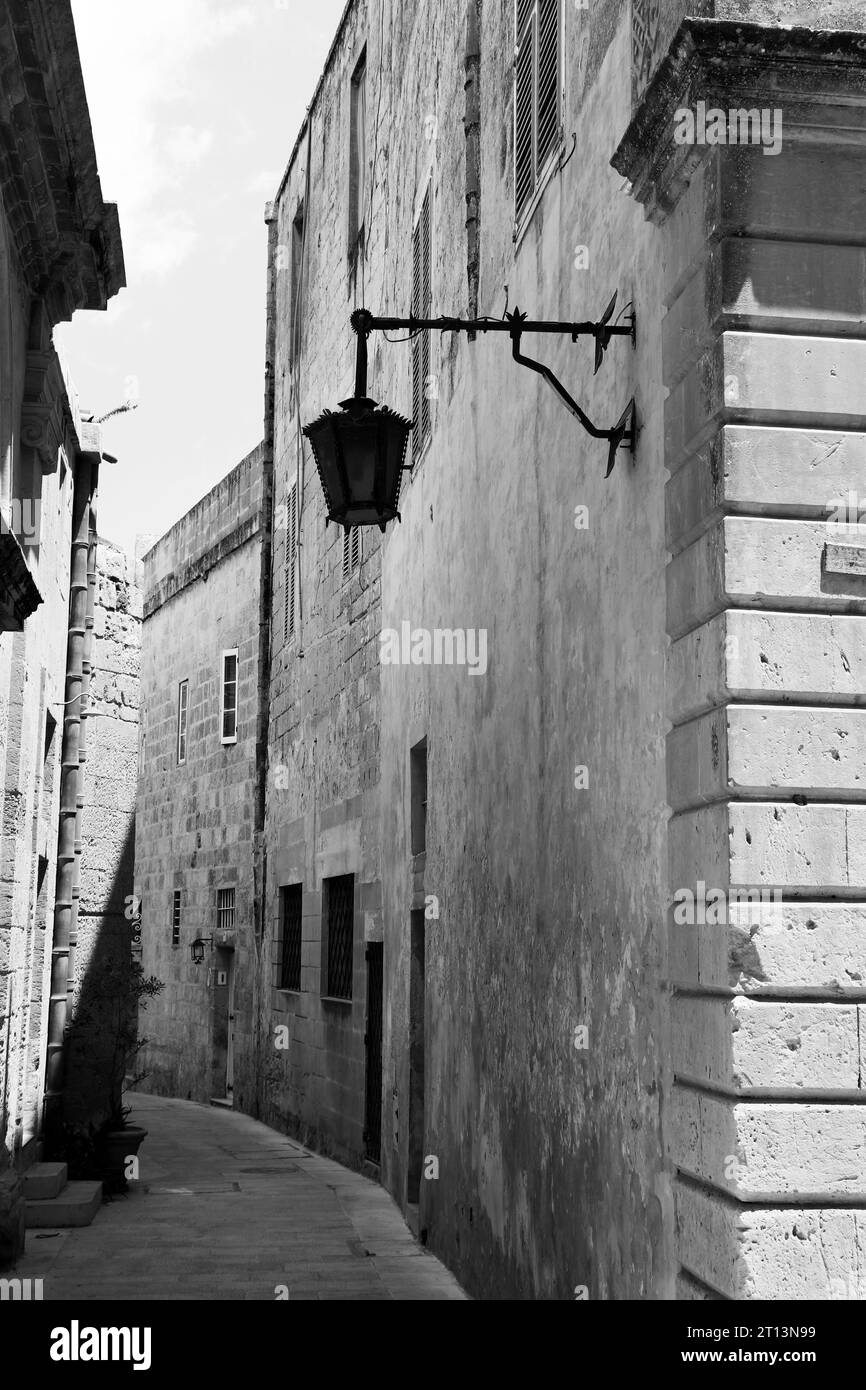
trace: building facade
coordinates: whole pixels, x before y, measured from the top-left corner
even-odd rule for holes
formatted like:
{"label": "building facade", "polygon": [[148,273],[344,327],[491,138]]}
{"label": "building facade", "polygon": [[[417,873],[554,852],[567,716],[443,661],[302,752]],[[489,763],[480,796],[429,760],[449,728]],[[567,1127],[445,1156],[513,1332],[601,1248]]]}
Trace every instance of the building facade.
{"label": "building facade", "polygon": [[[136,816],[135,892],[141,906],[142,966],[165,983],[165,991],[148,1006],[145,1031],[150,1041],[141,1058],[148,1090],[204,1102],[214,1099],[252,1111],[256,1100],[257,1032],[253,1003],[257,942],[254,927],[256,790],[259,779],[260,618],[264,541],[263,510],[266,481],[261,448],[256,449],[143,556],[143,591],[141,765]],[[192,942],[203,941],[199,963],[193,961]]]}
{"label": "building facade", "polygon": [[[501,0],[390,9],[351,0],[267,220],[270,243],[264,467],[274,498],[259,592],[248,595],[247,623],[264,601],[259,698],[245,797],[222,794],[216,650],[220,608],[197,583],[144,662],[152,826],[138,882],[164,943],[172,897],[201,853],[204,888],[195,928],[220,944],[217,894],[241,832],[247,887],[237,921],[235,1103],[378,1177],[470,1292],[485,1298],[837,1298],[862,1269],[866,1234],[860,1014],[864,1003],[863,118],[866,36],[852,0]],[[592,337],[524,337],[522,351],[547,365],[603,431],[635,400],[636,450],[617,450],[587,432],[543,381],[516,361],[507,333],[420,330],[371,336],[368,394],[415,422],[399,525],[349,534],[329,525],[316,467],[301,427],[350,396],[356,362],[350,314],[362,305],[377,315],[500,320],[507,308],[557,323],[597,322],[615,291],[613,323],[634,312],[637,337],[612,340],[597,371]],[[155,1014],[165,1086],[199,1097],[212,1055],[223,963],[208,998],[185,960],[177,971],[175,1014]],[[181,689],[200,632],[201,719],[209,740],[197,782],[178,780]],[[152,570],[151,638],[169,568]]]}
{"label": "building facade", "polygon": [[88,685],[92,656],[90,596],[95,584],[95,494],[102,449],[99,427],[80,411],[69,377],[52,344],[52,328],[81,308],[102,309],[125,282],[117,210],[102,199],[70,7],[67,3],[10,3],[0,5],[0,549],[0,781],[4,790],[0,838],[0,1261],[14,1256],[23,1238],[22,1171],[36,1159],[44,1101],[56,1111],[62,1096],[65,1033],[75,978],[73,965],[82,859],[80,840]]}

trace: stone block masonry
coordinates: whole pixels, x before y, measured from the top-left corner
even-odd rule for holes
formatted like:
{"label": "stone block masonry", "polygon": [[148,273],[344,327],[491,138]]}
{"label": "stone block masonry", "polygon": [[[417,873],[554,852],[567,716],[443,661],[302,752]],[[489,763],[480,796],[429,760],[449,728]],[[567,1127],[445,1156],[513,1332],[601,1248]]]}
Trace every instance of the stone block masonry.
{"label": "stone block masonry", "polygon": [[[101,537],[97,544],[92,660],[87,707],[86,754],[83,782],[82,844],[77,929],[72,959],[70,1035],[64,1093],[64,1114],[72,1123],[96,1119],[105,1103],[104,1069],[108,1059],[103,1052],[109,1032],[92,1002],[93,983],[104,963],[112,962],[124,967],[137,955],[133,935],[134,857],[135,815],[139,768],[139,712],[142,600],[124,551]],[[93,1023],[81,1029],[79,1018],[93,1013]]]}
{"label": "stone block masonry", "polygon": [[[866,527],[839,525],[839,497],[864,492],[861,312],[856,281],[864,237],[840,188],[863,184],[866,119],[861,97],[866,48],[851,36],[688,22],[683,26],[616,159],[659,225],[666,253],[664,346],[668,566],[668,704],[669,881],[672,894],[701,880],[719,888],[770,891],[783,907],[762,921],[671,926],[672,1056],[675,1080],[667,1138],[676,1172],[678,1253],[684,1297],[827,1299],[856,1282],[866,1254],[866,1141],[862,1044],[866,973],[866,726],[862,721],[866,592],[856,567],[830,563],[835,547],[866,542]],[[677,154],[663,138],[637,152],[648,126],[665,131],[670,113],[700,95],[722,106],[754,106],[757,81],[784,114],[785,146],[774,161],[743,147]],[[836,138],[841,111],[847,136]]]}
{"label": "stone block masonry", "polygon": [[[254,983],[258,946],[254,930],[254,812],[258,777],[260,556],[263,542],[264,471],[259,446],[142,557],[143,608],[141,746],[135,841],[135,893],[141,904],[142,966],[167,984],[142,1017],[142,1033],[152,1040],[141,1056],[147,1090],[199,1101],[220,1098],[252,1111],[257,1101]],[[236,690],[224,700],[223,653],[237,653]],[[223,705],[236,699],[236,739],[223,742]],[[209,939],[203,964],[193,964],[190,945],[197,938]],[[178,710],[181,684],[189,694],[183,717]],[[183,759],[179,747],[179,718],[186,720]]]}

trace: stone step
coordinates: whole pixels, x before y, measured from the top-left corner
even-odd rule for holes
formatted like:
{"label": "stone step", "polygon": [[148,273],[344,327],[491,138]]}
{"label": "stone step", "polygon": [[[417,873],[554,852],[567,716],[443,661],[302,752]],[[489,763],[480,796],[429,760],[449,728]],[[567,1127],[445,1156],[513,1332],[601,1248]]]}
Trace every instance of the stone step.
{"label": "stone step", "polygon": [[78,1181],[68,1183],[59,1195],[49,1199],[27,1200],[25,1204],[25,1224],[27,1228],[56,1228],[79,1227],[89,1225],[101,1205],[102,1197],[102,1183],[97,1181]]}
{"label": "stone step", "polygon": [[67,1163],[55,1162],[39,1162],[24,1173],[24,1188],[26,1200],[45,1200],[57,1197],[66,1185],[68,1173]]}

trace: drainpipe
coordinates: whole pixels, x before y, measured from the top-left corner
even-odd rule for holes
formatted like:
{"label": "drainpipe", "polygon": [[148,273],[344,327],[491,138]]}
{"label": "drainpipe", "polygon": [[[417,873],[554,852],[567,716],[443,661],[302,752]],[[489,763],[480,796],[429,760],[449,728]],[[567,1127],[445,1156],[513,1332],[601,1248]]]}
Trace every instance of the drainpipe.
{"label": "drainpipe", "polygon": [[[273,527],[276,348],[276,294],[277,250],[279,229],[277,204],[268,203],[264,217],[268,231],[264,428],[262,455],[262,508],[261,531],[257,730],[256,737],[256,778],[254,812],[254,935],[258,963],[253,987],[257,994],[254,1011],[257,1022],[255,1030],[256,1065],[256,1080],[262,1076],[261,1054],[264,1032],[264,1013],[269,994],[269,982],[262,977],[267,916],[267,852],[266,837],[267,781],[270,709]],[[260,1115],[262,1098],[257,1086],[254,1114]]]}
{"label": "drainpipe", "polygon": [[94,505],[100,453],[88,451],[78,454],[74,477],[69,616],[61,760],[61,783],[46,1066],[43,1120],[43,1130],[49,1141],[61,1122],[72,955],[77,932],[81,847],[81,814],[83,806],[83,766],[85,755],[86,702],[89,694],[95,597],[96,533]]}

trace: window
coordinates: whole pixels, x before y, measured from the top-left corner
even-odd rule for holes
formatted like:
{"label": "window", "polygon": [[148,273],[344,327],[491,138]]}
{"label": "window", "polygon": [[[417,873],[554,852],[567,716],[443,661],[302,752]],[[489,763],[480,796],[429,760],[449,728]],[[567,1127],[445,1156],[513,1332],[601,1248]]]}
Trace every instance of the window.
{"label": "window", "polygon": [[181,908],[182,895],[181,890],[175,890],[173,894],[172,919],[172,947],[177,948],[180,944]]}
{"label": "window", "polygon": [[217,900],[217,931],[233,931],[235,924],[235,888],[218,889]]}
{"label": "window", "polygon": [[226,744],[237,743],[238,650],[224,651],[222,657],[221,718],[221,743]]}
{"label": "window", "polygon": [[290,355],[293,363],[300,354],[303,337],[304,285],[304,271],[305,221],[303,208],[300,208],[293,221],[292,231],[291,315]]}
{"label": "window", "polygon": [[344,582],[351,578],[360,567],[361,553],[361,532],[359,527],[343,531],[343,578]]}
{"label": "window", "polygon": [[[431,330],[421,330],[412,339],[413,357],[413,417],[414,423],[413,450],[415,457],[419,457],[431,433],[431,399],[435,394],[434,383],[431,377]],[[413,282],[412,313],[415,318],[432,318],[432,265],[431,190],[428,185],[413,235]]]}
{"label": "window", "polygon": [[349,235],[349,253],[351,259],[363,240],[367,194],[366,107],[366,48],[352,76],[351,93],[350,138]]}
{"label": "window", "polygon": [[326,997],[348,1001],[352,999],[353,970],[354,966],[354,875],[348,875],[324,881],[324,909],[326,925],[325,993]]}
{"label": "window", "polygon": [[301,992],[302,928],[302,885],[280,888],[280,943],[279,990],[291,992]]}
{"label": "window", "polygon": [[184,681],[179,685],[178,704],[177,737],[177,761],[179,766],[185,765],[187,758],[188,706],[189,702],[189,681]]}
{"label": "window", "polygon": [[284,641],[288,642],[295,634],[297,621],[297,574],[298,552],[298,529],[297,482],[289,490],[286,511],[284,575],[285,584]]}
{"label": "window", "polygon": [[515,142],[515,188],[516,234],[520,229],[549,170],[553,165],[561,144],[562,108],[561,56],[562,46],[562,0],[516,0],[516,54],[514,68]]}
{"label": "window", "polygon": [[428,767],[427,744],[426,739],[411,750],[410,759],[410,782],[411,850],[413,856],[426,853],[427,811],[427,773]]}

